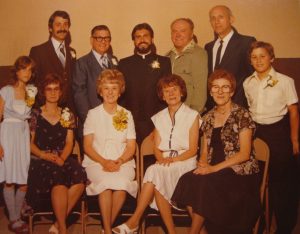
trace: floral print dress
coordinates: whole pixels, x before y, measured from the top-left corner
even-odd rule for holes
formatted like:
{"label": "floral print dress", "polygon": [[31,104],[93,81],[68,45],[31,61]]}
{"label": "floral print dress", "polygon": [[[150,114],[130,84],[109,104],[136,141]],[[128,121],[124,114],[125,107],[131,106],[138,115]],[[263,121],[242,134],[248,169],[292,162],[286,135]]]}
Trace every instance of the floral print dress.
{"label": "floral print dress", "polygon": [[[58,185],[64,185],[69,187],[75,184],[84,183],[87,181],[85,170],[79,163],[76,156],[70,155],[65,161],[63,166],[59,166],[51,162],[32,156],[30,164],[28,180],[28,191],[26,197],[28,204],[33,207],[41,194],[50,193],[53,186]],[[74,117],[71,112],[71,121],[67,127],[62,119],[55,124],[52,124],[45,119],[41,114],[41,109],[36,109],[32,111],[30,123],[30,128],[31,132],[35,132],[35,143],[40,150],[47,151],[59,154],[64,148],[66,141],[66,137],[68,129],[73,129],[75,126]],[[66,114],[63,110],[61,114]]]}

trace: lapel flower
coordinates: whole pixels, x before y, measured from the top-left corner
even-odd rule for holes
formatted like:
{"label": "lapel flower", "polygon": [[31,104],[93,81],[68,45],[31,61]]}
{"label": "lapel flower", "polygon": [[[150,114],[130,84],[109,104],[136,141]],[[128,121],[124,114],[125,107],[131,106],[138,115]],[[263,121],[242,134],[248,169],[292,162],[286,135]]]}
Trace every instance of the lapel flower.
{"label": "lapel flower", "polygon": [[32,106],[35,102],[35,97],[37,93],[37,87],[33,86],[35,85],[30,84],[26,86],[25,91],[25,100],[26,104],[28,107],[32,107]]}
{"label": "lapel flower", "polygon": [[113,117],[113,124],[114,128],[118,131],[122,131],[126,129],[127,129],[128,121],[128,115],[126,111],[122,108],[121,110],[117,110],[115,115]]}
{"label": "lapel flower", "polygon": [[68,128],[70,126],[71,122],[71,114],[69,108],[68,109],[67,107],[63,109],[61,115],[60,119],[60,123],[64,128]]}
{"label": "lapel flower", "polygon": [[76,59],[76,51],[72,48],[70,48],[70,52],[72,59]]}
{"label": "lapel flower", "polygon": [[274,87],[278,82],[278,80],[277,79],[273,79],[273,78],[271,75],[267,81],[267,84],[264,88],[264,89],[268,87]]}
{"label": "lapel flower", "polygon": [[115,66],[119,65],[118,64],[117,59],[113,57],[111,60],[112,64]]}
{"label": "lapel flower", "polygon": [[154,60],[151,64],[151,67],[154,69],[159,69],[160,68],[160,64],[158,60]]}

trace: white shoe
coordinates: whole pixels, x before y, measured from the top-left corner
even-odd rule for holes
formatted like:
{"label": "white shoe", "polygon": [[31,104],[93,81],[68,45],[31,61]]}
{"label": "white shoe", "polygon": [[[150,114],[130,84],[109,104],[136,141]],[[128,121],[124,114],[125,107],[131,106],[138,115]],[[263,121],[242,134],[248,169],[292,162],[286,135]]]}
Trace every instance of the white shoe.
{"label": "white shoe", "polygon": [[137,233],[138,227],[136,227],[132,229],[131,229],[124,223],[112,229],[112,232],[118,234],[133,234]]}
{"label": "white shoe", "polygon": [[52,225],[51,226],[48,232],[51,234],[59,234],[59,231],[54,224]]}

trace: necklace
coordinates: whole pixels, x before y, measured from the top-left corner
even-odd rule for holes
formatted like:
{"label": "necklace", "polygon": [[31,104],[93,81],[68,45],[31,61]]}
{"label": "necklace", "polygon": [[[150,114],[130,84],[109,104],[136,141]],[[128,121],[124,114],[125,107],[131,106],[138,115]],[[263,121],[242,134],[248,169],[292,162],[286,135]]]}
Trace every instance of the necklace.
{"label": "necklace", "polygon": [[216,112],[219,114],[224,115],[229,111],[225,109],[226,110],[221,111],[217,109]]}

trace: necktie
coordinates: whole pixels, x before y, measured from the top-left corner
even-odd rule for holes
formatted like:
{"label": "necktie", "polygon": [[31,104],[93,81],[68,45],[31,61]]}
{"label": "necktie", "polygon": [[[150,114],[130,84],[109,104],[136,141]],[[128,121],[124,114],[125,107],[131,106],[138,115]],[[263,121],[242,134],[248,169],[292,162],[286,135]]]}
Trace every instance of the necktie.
{"label": "necktie", "polygon": [[65,66],[65,59],[66,61],[65,56],[64,45],[62,44],[60,44],[59,49],[59,56],[58,56],[63,66]]}
{"label": "necktie", "polygon": [[216,58],[214,70],[217,69],[220,63],[221,58],[221,54],[223,42],[223,40],[220,40],[220,44],[218,48]]}
{"label": "necktie", "polygon": [[109,68],[108,67],[108,60],[107,56],[103,55],[102,55],[100,59],[100,63],[102,68],[105,69]]}

